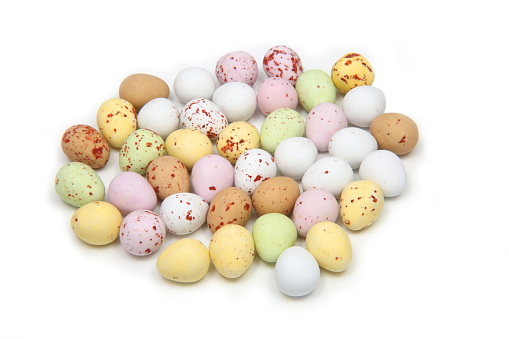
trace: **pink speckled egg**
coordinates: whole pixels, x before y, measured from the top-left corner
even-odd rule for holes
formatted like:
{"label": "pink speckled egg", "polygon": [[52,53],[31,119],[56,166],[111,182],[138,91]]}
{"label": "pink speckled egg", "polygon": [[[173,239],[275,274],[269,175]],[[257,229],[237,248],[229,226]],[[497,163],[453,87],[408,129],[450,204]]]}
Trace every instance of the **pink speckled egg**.
{"label": "pink speckled egg", "polygon": [[123,172],[115,176],[111,181],[108,190],[108,201],[116,207],[124,216],[136,210],[153,210],[157,204],[157,197],[155,191],[146,179],[138,173],[128,171],[130,172]]}
{"label": "pink speckled egg", "polygon": [[254,57],[248,53],[241,51],[234,51],[223,56],[216,62],[216,75],[220,83],[223,84],[229,82],[242,82],[251,86],[256,82],[258,74],[258,66]]}
{"label": "pink speckled egg", "polygon": [[288,81],[281,78],[273,77],[264,80],[260,85],[257,91],[257,100],[258,106],[263,114],[267,116],[269,114],[273,111],[280,108],[285,108],[296,109],[298,104],[298,95],[293,85]]}
{"label": "pink speckled egg", "polygon": [[206,221],[207,214],[209,207],[208,203],[198,195],[191,193],[176,193],[164,199],[160,208],[160,215],[168,231],[173,234],[182,235],[188,234],[194,232],[200,228]]}
{"label": "pink speckled egg", "polygon": [[180,117],[180,121],[184,129],[192,129],[197,130],[204,134],[211,139],[215,139],[228,124],[228,122],[225,116],[218,107],[211,100],[200,98],[189,101],[183,108]]}
{"label": "pink speckled egg", "polygon": [[320,152],[327,151],[330,139],[336,132],[348,126],[347,116],[340,107],[332,103],[323,103],[314,107],[308,114],[306,125],[305,136],[312,141]]}
{"label": "pink speckled egg", "polygon": [[138,210],[130,213],[125,217],[120,227],[120,234],[119,236],[120,242],[125,250],[130,253],[137,256],[143,256],[148,255],[156,251],[161,245],[166,235],[166,229],[163,221],[158,215],[151,211],[145,210]]}
{"label": "pink speckled egg", "polygon": [[234,175],[234,171],[233,167],[229,161],[221,156],[213,154],[213,155],[204,156],[197,161],[193,167],[191,174],[191,180],[194,192],[204,199],[208,203],[210,203],[216,194],[218,192],[225,188],[233,186]]}
{"label": "pink speckled egg", "polygon": [[266,151],[262,149],[250,149],[243,153],[236,162],[234,173],[234,182],[235,186],[242,189],[249,194],[252,194],[257,187],[264,181],[276,176],[277,172],[277,167],[274,158]]}
{"label": "pink speckled egg", "polygon": [[301,194],[295,203],[293,213],[292,219],[297,229],[298,235],[305,237],[314,224],[324,221],[335,222],[339,214],[339,205],[335,197],[329,192],[323,189],[318,188],[307,191]]}
{"label": "pink speckled egg", "polygon": [[263,65],[264,71],[268,77],[278,77],[289,81],[293,85],[295,85],[298,77],[303,73],[303,68],[301,59],[295,51],[288,47],[283,45],[278,45],[269,49],[265,55],[263,61]]}

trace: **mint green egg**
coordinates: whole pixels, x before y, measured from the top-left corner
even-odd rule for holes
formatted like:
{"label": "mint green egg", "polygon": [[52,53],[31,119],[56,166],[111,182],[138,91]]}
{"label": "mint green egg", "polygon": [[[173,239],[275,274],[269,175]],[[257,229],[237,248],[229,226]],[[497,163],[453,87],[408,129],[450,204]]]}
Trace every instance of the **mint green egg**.
{"label": "mint green egg", "polygon": [[164,141],[161,136],[150,130],[146,129],[139,129],[132,132],[125,140],[120,150],[119,157],[119,165],[122,171],[132,171],[142,175],[146,173],[150,162],[165,154],[165,146]]}
{"label": "mint green egg", "polygon": [[270,213],[259,217],[254,223],[252,233],[254,240],[257,253],[265,262],[276,262],[281,253],[288,248],[295,245],[297,238],[297,231],[295,225],[289,217],[279,213]]}
{"label": "mint green egg", "polygon": [[275,110],[266,117],[262,125],[260,132],[260,141],[262,149],[272,154],[274,154],[276,148],[279,143],[284,140],[291,137],[301,137],[304,135],[305,127],[305,122],[301,115],[295,110],[287,108],[282,108]]}
{"label": "mint green egg", "polygon": [[57,173],[55,179],[55,189],[59,197],[65,201],[65,202],[77,207],[80,207],[92,202],[104,200],[105,188],[103,182],[96,172],[89,166],[80,162],[72,162],[61,167]]}
{"label": "mint green egg", "polygon": [[308,112],[317,105],[323,103],[335,103],[336,97],[336,89],[332,80],[328,74],[321,70],[314,69],[303,72],[298,78],[295,87],[298,95],[299,101],[305,110]]}

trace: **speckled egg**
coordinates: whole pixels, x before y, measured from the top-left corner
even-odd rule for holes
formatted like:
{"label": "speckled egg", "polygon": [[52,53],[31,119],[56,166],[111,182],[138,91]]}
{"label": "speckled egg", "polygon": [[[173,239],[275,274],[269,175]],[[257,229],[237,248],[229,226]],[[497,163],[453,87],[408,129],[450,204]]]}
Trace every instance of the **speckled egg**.
{"label": "speckled egg", "polygon": [[252,233],[255,244],[255,248],[258,254],[264,261],[272,263],[276,261],[283,251],[290,247],[295,245],[297,238],[297,232],[294,224],[291,219],[284,215],[279,213],[270,213],[262,216],[257,219],[254,224]]}
{"label": "speckled egg", "polygon": [[149,101],[156,98],[168,98],[170,93],[169,87],[165,81],[158,77],[150,74],[138,73],[127,76],[121,83],[119,87],[119,97],[132,103],[137,112]]}
{"label": "speckled egg", "polygon": [[63,134],[61,141],[61,146],[64,153],[68,158],[75,162],[79,162],[84,163],[94,169],[103,167],[109,159],[110,153],[110,149],[109,145],[99,131],[88,125],[79,124],[69,127]]}
{"label": "speckled egg", "polygon": [[220,228],[212,237],[209,246],[209,251],[212,262],[217,271],[222,275],[227,278],[233,279],[242,276],[252,264],[255,254],[254,240],[250,232],[245,228],[239,225],[231,224]]}
{"label": "speckled egg", "polygon": [[264,80],[257,89],[257,101],[260,111],[266,116],[268,115],[277,109],[282,108],[296,109],[298,105],[298,96],[293,84],[282,78],[273,77]]}
{"label": "speckled egg", "polygon": [[394,197],[400,195],[404,190],[406,186],[406,172],[403,163],[399,157],[392,152],[385,150],[378,150],[367,155],[362,162],[359,168],[359,179],[372,181],[378,184],[381,188],[385,197]]}
{"label": "speckled egg", "polygon": [[373,224],[378,218],[384,206],[384,195],[380,186],[373,182],[368,180],[359,180],[352,182],[344,188],[340,198],[340,202],[341,220],[346,227],[351,230],[361,230]]}
{"label": "speckled egg", "polygon": [[210,231],[214,233],[219,229],[225,225],[233,223],[244,227],[248,222],[252,213],[252,202],[250,196],[244,191],[236,187],[230,187],[222,190],[217,193],[212,200],[207,215],[207,223]]}
{"label": "speckled egg", "polygon": [[212,100],[219,108],[229,122],[244,121],[250,118],[255,113],[257,106],[256,93],[252,87],[242,82],[228,82],[216,89],[213,95]]}
{"label": "speckled egg", "polygon": [[252,195],[253,209],[254,207],[256,213],[260,216],[270,213],[280,213],[289,216],[293,209],[295,203],[300,194],[300,188],[297,182],[293,179],[281,176],[276,176],[262,182],[255,190]]}
{"label": "speckled egg", "polygon": [[217,106],[209,100],[201,98],[199,99],[195,99],[187,103],[183,108],[180,117],[180,121],[184,129],[192,129],[197,130],[204,134],[210,139],[214,140],[228,124],[228,122],[225,116]]}
{"label": "speckled egg", "polygon": [[160,200],[164,200],[167,197],[173,194],[178,193],[190,192],[190,181],[189,174],[185,165],[181,161],[174,157],[170,156],[162,156],[153,160],[148,166],[146,176],[147,180],[154,190],[157,196]]}
{"label": "speckled egg", "polygon": [[258,66],[254,57],[248,53],[243,51],[234,51],[223,56],[217,61],[215,70],[217,78],[221,84],[229,82],[242,82],[251,86],[256,82],[258,74]]}
{"label": "speckled egg", "polygon": [[55,189],[59,197],[67,203],[77,207],[80,207],[92,202],[103,200],[105,192],[104,184],[98,174],[89,166],[83,163],[77,162],[71,162],[61,167],[57,173],[55,179]]}
{"label": "speckled egg", "polygon": [[320,268],[316,260],[310,252],[299,246],[292,246],[284,251],[279,257],[275,265],[275,276],[277,284],[281,292],[292,297],[299,297],[307,295],[314,291],[319,284],[320,276]]}
{"label": "speckled egg", "polygon": [[190,172],[198,159],[207,155],[213,154],[213,145],[209,138],[204,134],[196,130],[186,129],[179,129],[169,135],[165,143],[165,147],[167,154],[176,158],[182,162]]}
{"label": "speckled egg", "polygon": [[376,140],[370,133],[362,129],[355,127],[347,127],[336,132],[330,139],[328,148],[330,156],[340,158],[346,161],[353,169],[357,169],[365,157],[372,152],[376,151],[378,147]]}
{"label": "speckled egg", "polygon": [[260,131],[261,148],[272,154],[274,153],[278,144],[283,140],[292,137],[301,137],[304,135],[305,127],[305,122],[301,115],[295,110],[287,108],[281,108],[272,112],[265,118]]}
{"label": "speckled egg", "polygon": [[110,145],[111,147],[120,148],[126,139],[136,128],[137,124],[136,111],[132,104],[126,100],[115,98],[111,98],[102,103],[98,110],[96,119],[99,131]]}
{"label": "speckled egg", "polygon": [[137,210],[128,214],[124,219],[121,225],[119,238],[121,244],[126,251],[136,256],[145,256],[153,253],[159,249],[165,239],[166,231],[163,221],[158,215],[151,211],[145,210]]}
{"label": "speckled egg", "polygon": [[174,92],[177,97],[183,104],[198,98],[211,99],[214,93],[215,87],[215,83],[213,75],[207,70],[201,67],[187,67],[180,71],[175,78],[174,83]]}
{"label": "speckled egg", "polygon": [[349,53],[342,56],[332,67],[331,76],[335,86],[341,93],[346,94],[354,87],[365,85],[371,85],[374,80],[374,72],[369,62],[361,55],[357,53]]}
{"label": "speckled egg", "polygon": [[315,258],[320,266],[325,269],[334,272],[341,272],[348,268],[351,263],[352,257],[352,246],[347,232],[340,226],[333,222],[321,222],[314,225],[310,230],[306,238],[306,248]]}
{"label": "speckled egg", "polygon": [[234,174],[234,169],[230,162],[218,155],[212,154],[201,158],[194,164],[191,174],[191,180],[194,192],[204,199],[208,203],[210,203],[216,194],[223,189],[229,187],[233,186]]}
{"label": "speckled egg", "polygon": [[377,141],[380,149],[388,150],[398,155],[403,155],[412,151],[418,143],[419,135],[419,131],[415,122],[407,116],[399,113],[385,113],[377,117],[371,122],[370,129],[371,133]]}
{"label": "speckled egg", "polygon": [[336,132],[348,126],[348,121],[346,115],[340,107],[332,103],[323,103],[316,106],[309,112],[306,123],[305,136],[312,141],[320,152],[324,152],[328,150],[329,141]]}
{"label": "speckled egg", "polygon": [[218,154],[228,160],[231,164],[235,164],[241,154],[250,149],[259,148],[260,144],[260,136],[257,128],[252,123],[241,121],[230,123],[217,138],[216,146]]}
{"label": "speckled egg", "polygon": [[143,176],[135,172],[123,172],[116,175],[111,181],[108,190],[108,201],[116,207],[117,207],[122,214],[126,215],[136,210],[153,210],[157,204],[157,197],[152,187]]}
{"label": "speckled egg", "polygon": [[130,134],[122,146],[119,155],[119,166],[122,171],[132,171],[141,174],[145,174],[147,170],[149,163],[159,157],[165,154],[164,140],[154,132],[146,129],[138,129]]}
{"label": "speckled egg", "polygon": [[102,201],[97,201],[85,205],[81,207],[72,215],[71,222],[71,227],[75,235],[83,241],[92,245],[105,245],[110,243],[118,238],[120,226],[122,222],[122,216],[116,207],[109,203]]}
{"label": "speckled egg", "polygon": [[386,104],[386,100],[382,91],[375,87],[367,85],[363,85],[354,88],[347,93],[344,98],[342,104],[343,110],[347,117],[349,123],[361,127],[369,127],[373,119],[385,112]]}
{"label": "speckled egg", "polygon": [[296,83],[295,87],[298,95],[299,101],[304,109],[308,112],[312,110],[316,106],[322,103],[335,103],[336,97],[336,90],[332,81],[328,74],[321,70],[315,69],[306,71],[300,75]]}
{"label": "speckled egg", "polygon": [[308,168],[315,163],[318,155],[318,151],[314,143],[309,139],[302,137],[292,137],[284,140],[279,143],[274,154],[274,158],[277,166],[281,173],[285,176],[296,180],[300,180]]}
{"label": "speckled egg", "polygon": [[329,192],[323,189],[315,188],[317,189],[311,189],[301,194],[294,205],[292,219],[300,236],[305,237],[313,225],[319,222],[326,221],[335,221],[339,214],[339,206],[335,197]]}
{"label": "speckled egg", "polygon": [[190,238],[183,238],[169,245],[159,256],[156,263],[157,269],[160,275],[167,279],[178,282],[187,283],[191,283],[199,281],[205,276],[209,269],[210,265],[210,256],[207,248],[203,243],[198,240]]}
{"label": "speckled egg", "polygon": [[354,180],[354,174],[352,168],[345,160],[334,157],[325,157],[320,159],[310,166],[303,176],[301,181],[303,190],[307,191],[311,189],[318,188],[324,189],[328,191],[337,199],[339,198],[342,191],[346,185]]}
{"label": "speckled egg", "polygon": [[162,203],[160,209],[160,215],[168,231],[173,234],[180,235],[188,234],[197,231],[206,221],[207,213],[209,206],[206,201],[196,194],[190,193],[178,193],[168,196]]}
{"label": "speckled egg", "polygon": [[145,104],[138,113],[138,128],[151,130],[156,133],[164,139],[166,139],[170,133],[178,129],[180,120],[180,112],[177,106],[170,100],[166,98],[156,98]]}
{"label": "speckled egg", "polygon": [[277,172],[277,167],[274,158],[267,152],[261,149],[250,149],[242,154],[236,163],[234,173],[234,182],[235,186],[241,188],[249,194],[252,194],[259,184],[264,181],[276,176]]}
{"label": "speckled egg", "polygon": [[269,77],[277,77],[288,81],[294,86],[298,78],[303,72],[303,67],[301,59],[293,49],[283,45],[277,45],[270,48],[266,53],[263,60],[263,66],[265,74]]}

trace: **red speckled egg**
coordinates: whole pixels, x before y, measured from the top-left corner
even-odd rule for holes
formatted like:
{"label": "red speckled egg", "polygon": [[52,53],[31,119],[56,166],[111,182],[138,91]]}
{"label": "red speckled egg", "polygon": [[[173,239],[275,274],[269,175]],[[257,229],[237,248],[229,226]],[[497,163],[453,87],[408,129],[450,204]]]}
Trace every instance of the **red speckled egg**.
{"label": "red speckled egg", "polygon": [[265,55],[263,61],[263,65],[264,71],[268,77],[278,77],[289,81],[293,85],[295,85],[298,77],[303,73],[303,68],[301,59],[295,51],[288,47],[283,45],[278,45],[269,49]]}
{"label": "red speckled egg", "polygon": [[97,130],[90,126],[82,124],[78,124],[68,128],[63,135],[61,141],[61,146],[65,155],[73,161],[84,163],[93,168],[100,168],[104,166],[109,159],[110,153],[110,148],[105,138]]}

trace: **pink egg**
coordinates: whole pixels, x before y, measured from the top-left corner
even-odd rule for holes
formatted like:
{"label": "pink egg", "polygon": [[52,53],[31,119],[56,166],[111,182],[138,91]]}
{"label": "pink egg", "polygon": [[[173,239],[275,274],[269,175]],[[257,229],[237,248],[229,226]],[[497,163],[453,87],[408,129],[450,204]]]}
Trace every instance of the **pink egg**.
{"label": "pink egg", "polygon": [[225,188],[233,186],[234,174],[234,169],[230,162],[221,156],[217,155],[209,155],[201,158],[194,164],[191,174],[191,180],[193,188],[196,194],[203,198],[208,203],[210,203],[216,194],[218,192]]}
{"label": "pink egg", "polygon": [[299,235],[305,237],[314,224],[325,221],[335,222],[339,214],[339,205],[335,197],[329,192],[323,189],[317,188],[306,191],[301,194],[294,205],[292,220],[296,227]]}
{"label": "pink egg", "polygon": [[251,86],[256,82],[258,74],[258,66],[256,61],[253,56],[248,53],[241,51],[235,51],[222,56],[218,61],[216,65],[216,75],[220,83],[223,84],[229,82],[242,82]]}
{"label": "pink egg", "polygon": [[268,115],[275,110],[281,108],[285,108],[296,109],[298,104],[298,95],[293,85],[289,81],[279,78],[273,77],[264,80],[260,85],[257,92],[257,99],[258,105],[262,113],[267,116]]}
{"label": "pink egg", "polygon": [[108,190],[108,201],[116,207],[124,216],[136,210],[153,210],[157,204],[157,197],[153,188],[143,176],[135,172],[122,172],[114,177],[110,183]]}
{"label": "pink egg", "polygon": [[329,142],[334,133],[348,126],[347,116],[340,107],[332,103],[323,103],[314,107],[308,114],[306,125],[305,136],[312,141],[320,152],[327,151]]}
{"label": "pink egg", "polygon": [[263,59],[263,67],[265,72],[268,77],[278,77],[289,81],[293,85],[295,85],[298,77],[303,73],[303,68],[301,59],[295,51],[288,47],[283,45],[277,45],[268,50]]}
{"label": "pink egg", "polygon": [[120,227],[119,239],[121,244],[126,251],[137,256],[143,256],[148,255],[156,251],[161,245],[166,235],[166,229],[163,220],[156,214],[151,211],[145,210],[138,210],[130,213],[125,217]]}

